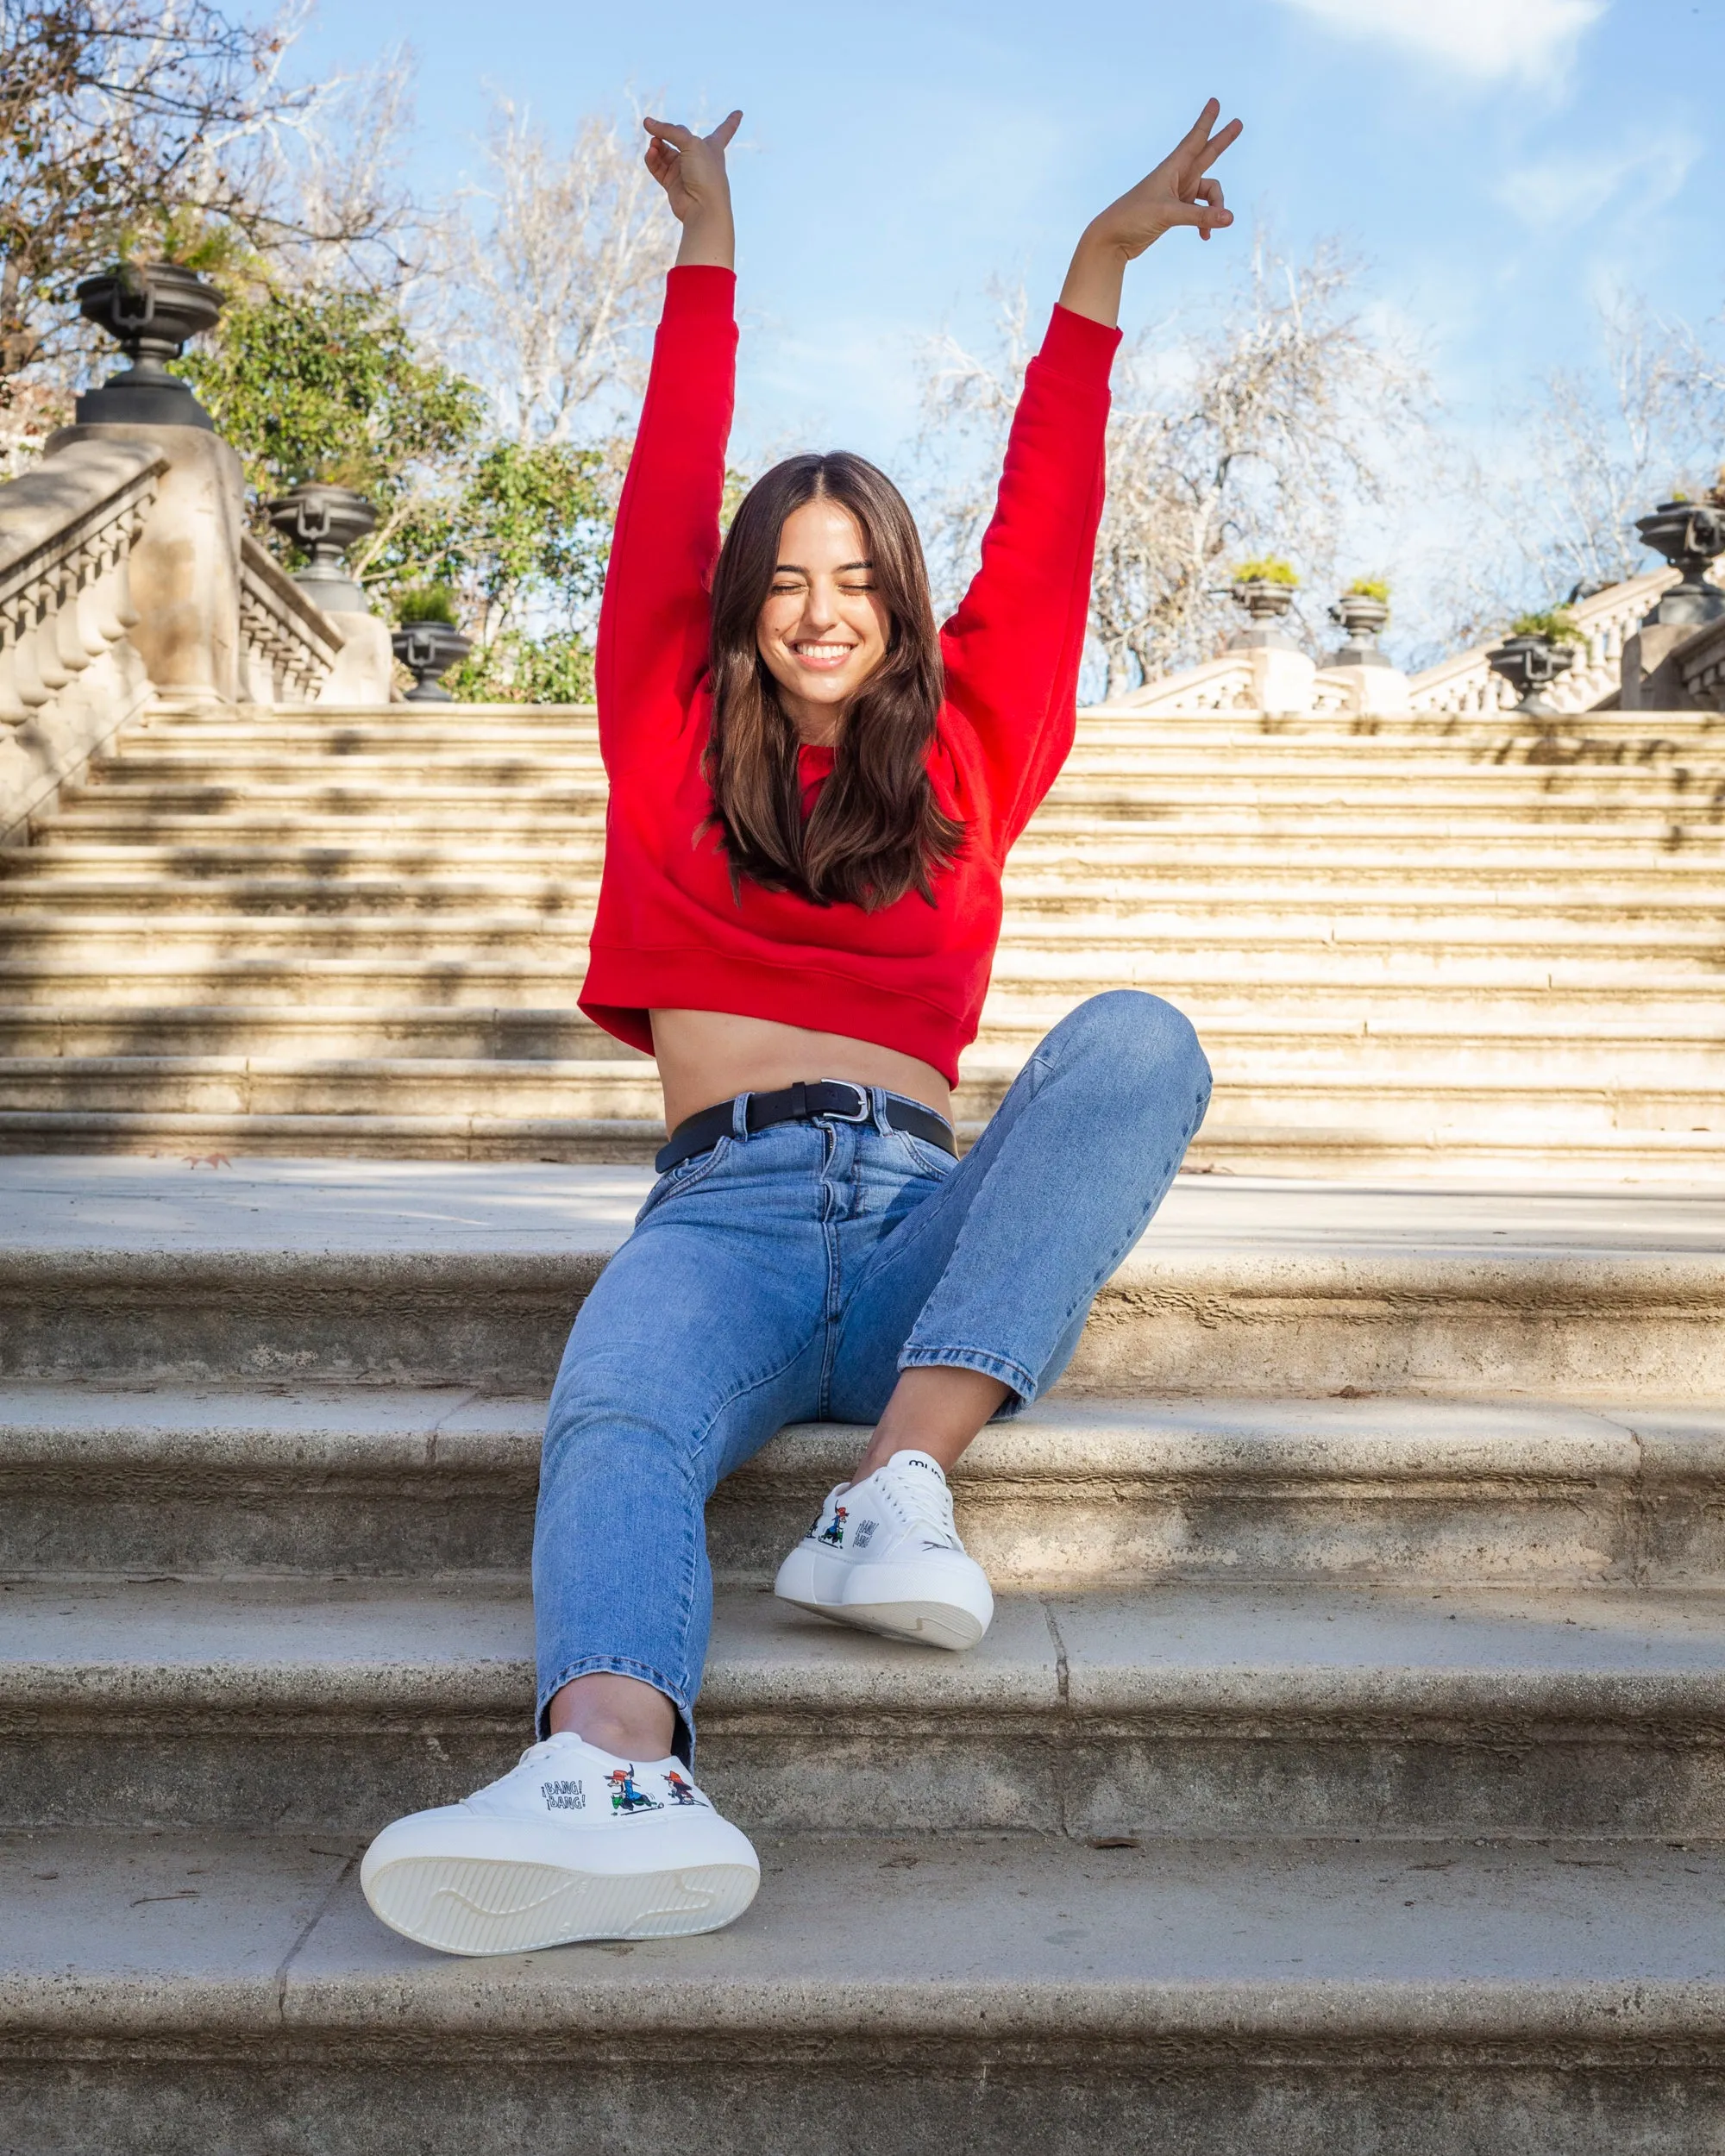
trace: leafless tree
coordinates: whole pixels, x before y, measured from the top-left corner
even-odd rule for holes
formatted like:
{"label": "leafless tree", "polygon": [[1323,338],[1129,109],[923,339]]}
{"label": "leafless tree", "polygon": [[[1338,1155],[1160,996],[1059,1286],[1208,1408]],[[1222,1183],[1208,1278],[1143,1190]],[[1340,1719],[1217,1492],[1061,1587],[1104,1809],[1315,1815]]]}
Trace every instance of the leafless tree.
{"label": "leafless tree", "polygon": [[1725,420],[1725,370],[1687,324],[1657,320],[1640,299],[1619,296],[1599,308],[1598,360],[1592,368],[1553,371],[1521,422],[1527,452],[1525,468],[1511,474],[1502,504],[1537,585],[1559,594],[1575,585],[1605,584],[1635,575],[1648,564],[1633,521],[1676,490],[1700,495],[1714,482]]}
{"label": "leafless tree", "polygon": [[450,359],[491,394],[501,429],[521,441],[602,442],[624,420],[643,379],[645,352],[674,243],[674,229],[642,161],[639,139],[613,117],[594,115],[582,120],[567,152],[557,148],[511,102],[499,103],[488,145],[486,179],[456,204],[444,241],[445,310],[438,342]]}
{"label": "leafless tree", "polygon": [[[1398,441],[1424,425],[1430,394],[1422,371],[1361,318],[1355,269],[1332,248],[1321,247],[1297,267],[1258,242],[1240,285],[1208,329],[1152,330],[1135,343],[1120,370],[1108,440],[1108,498],[1099,537],[1091,624],[1110,695],[1173,667],[1207,657],[1237,620],[1223,595],[1230,566],[1244,555],[1269,551],[1291,558],[1310,582],[1330,573],[1343,509],[1384,498]],[[950,593],[967,572],[989,508],[988,479],[1000,450],[1029,352],[1023,292],[1000,292],[996,350],[980,359],[946,338],[931,352],[925,378],[923,446],[937,464],[963,442],[972,477],[935,493],[931,514],[944,586]]]}
{"label": "leafless tree", "polygon": [[[306,16],[303,0],[262,25],[231,19],[207,0],[0,0],[0,457],[15,465],[64,414],[68,395],[100,342],[78,319],[71,293],[78,279],[121,257],[169,254],[194,262],[242,252],[262,264],[306,269],[339,256],[348,275],[390,274],[400,265],[397,241],[407,214],[405,196],[384,179],[390,105],[399,106],[406,76],[398,56],[363,77],[296,78],[291,60]],[[363,141],[359,159],[342,146]]]}

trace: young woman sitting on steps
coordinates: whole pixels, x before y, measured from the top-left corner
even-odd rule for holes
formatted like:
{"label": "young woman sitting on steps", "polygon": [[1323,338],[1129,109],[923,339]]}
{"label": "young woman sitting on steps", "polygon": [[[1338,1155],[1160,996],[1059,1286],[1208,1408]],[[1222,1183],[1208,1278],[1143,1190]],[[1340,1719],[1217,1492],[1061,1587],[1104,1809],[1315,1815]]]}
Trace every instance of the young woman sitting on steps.
{"label": "young woman sitting on steps", "polygon": [[1043,1041],[962,1162],[950,1121],[959,1051],[975,1037],[1001,919],[1001,864],[1070,752],[1102,481],[1108,383],[1125,264],[1176,224],[1209,233],[1233,222],[1208,168],[1239,132],[1211,102],[1176,152],[1086,229],[1019,404],[979,572],[956,616],[937,631],[915,524],[892,482],[855,455],[798,455],[752,487],[720,546],[718,517],[734,388],[733,230],[724,157],[740,114],[706,135],[650,119],[647,161],[683,229],[613,543],[597,648],[600,740],[611,787],[605,865],[581,1008],[612,1033],[657,1057],[670,1136],[634,1231],[579,1311],[549,1408],[534,1556],[540,1738],[513,1771],[463,1802],[397,1821],[372,1844],[361,1875],[373,1911],[410,1938],[458,1953],[503,1952],[585,1939],[662,1937],[718,1928],[746,1908],[759,1881],[755,1852],[694,1783],[694,1715],[712,1610],[703,1509],[712,1488],[785,1424],[822,1418],[874,1426],[860,1460],[777,1574],[785,1601],[887,1638],[954,1650],[975,1645],[993,1615],[989,1584],[956,1534],[945,1474],[990,1418],[1019,1411],[1056,1380],[1072,1353],[1095,1294],[1145,1230],[1207,1107],[1210,1072],[1189,1022],[1153,995],[1120,991],[1082,1004]]}

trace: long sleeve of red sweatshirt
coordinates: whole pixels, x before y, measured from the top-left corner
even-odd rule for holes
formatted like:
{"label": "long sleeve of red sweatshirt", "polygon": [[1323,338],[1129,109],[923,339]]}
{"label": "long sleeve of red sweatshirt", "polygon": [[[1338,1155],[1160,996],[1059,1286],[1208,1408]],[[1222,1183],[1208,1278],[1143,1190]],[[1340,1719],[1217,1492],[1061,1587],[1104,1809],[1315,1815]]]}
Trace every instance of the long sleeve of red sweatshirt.
{"label": "long sleeve of red sweatshirt", "polygon": [[[712,718],[707,667],[710,592],[733,400],[737,335],[731,272],[693,266],[672,271],[639,429],[618,511],[600,618],[596,668],[600,743],[611,785],[605,868],[580,1008],[622,1041],[651,1050],[651,1008],[703,1009],[754,1016],[869,1041],[919,1058],[956,1083],[959,1051],[975,1037],[1001,924],[1001,863],[1070,751],[1102,479],[1109,370],[1120,333],[1058,306],[1026,375],[977,576],[942,636],[946,694],[927,760],[937,799],[968,828],[961,856],[935,880],[933,906],[914,892],[875,913],[731,882],[701,768]],[[817,783],[831,752],[805,749],[805,780]]]}

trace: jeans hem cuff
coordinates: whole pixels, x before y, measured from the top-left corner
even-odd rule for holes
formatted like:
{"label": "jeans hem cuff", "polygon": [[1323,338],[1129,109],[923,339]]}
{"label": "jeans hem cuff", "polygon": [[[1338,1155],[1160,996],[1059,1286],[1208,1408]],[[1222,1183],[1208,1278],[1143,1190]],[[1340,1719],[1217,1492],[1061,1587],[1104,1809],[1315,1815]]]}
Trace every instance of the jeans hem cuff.
{"label": "jeans hem cuff", "polygon": [[963,1348],[907,1347],[901,1354],[897,1365],[900,1371],[913,1368],[954,1367],[973,1370],[1007,1385],[1018,1397],[1019,1406],[1028,1406],[1037,1395],[1037,1377],[1011,1358]]}
{"label": "jeans hem cuff", "polygon": [[592,1655],[579,1657],[561,1669],[557,1676],[541,1689],[535,1716],[536,1736],[542,1741],[548,1735],[547,1715],[550,1702],[563,1687],[578,1677],[596,1674],[617,1674],[649,1685],[671,1702],[678,1721],[672,1752],[692,1769],[695,1739],[691,1702],[663,1674],[652,1666],[627,1657]]}

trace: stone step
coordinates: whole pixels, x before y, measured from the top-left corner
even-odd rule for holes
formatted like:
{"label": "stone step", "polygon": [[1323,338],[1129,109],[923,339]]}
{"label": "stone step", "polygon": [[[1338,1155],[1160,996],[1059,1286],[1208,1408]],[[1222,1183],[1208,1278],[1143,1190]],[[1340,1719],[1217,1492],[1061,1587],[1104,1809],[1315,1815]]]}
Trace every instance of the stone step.
{"label": "stone step", "polygon": [[[963,1656],[869,1638],[786,1607],[763,1589],[720,1589],[698,1717],[703,1786],[747,1832],[946,1833],[993,1829],[1104,1835],[1587,1835],[1683,1839],[1725,1834],[1725,1600],[1716,1592],[1589,1588],[1241,1586],[1230,1583],[1000,1596],[985,1639]],[[0,1827],[148,1826],[369,1833],[399,1811],[453,1800],[510,1764],[532,1731],[532,1610],[526,1582],[60,1581],[0,1587]]]}
{"label": "stone step", "polygon": [[[500,1116],[464,1112],[321,1114],[28,1108],[0,1111],[0,1156],[66,1155],[210,1157],[228,1165],[242,1158],[411,1163],[644,1163],[663,1143],[663,1125],[655,1119]],[[1481,1130],[1477,1120],[1404,1119],[1379,1130],[1363,1128],[1357,1119],[1257,1123],[1213,1112],[1211,1122],[1190,1150],[1188,1172],[1381,1184],[1493,1175],[1528,1184],[1654,1184],[1679,1189],[1725,1181],[1725,1145],[1714,1128],[1621,1128],[1603,1118],[1597,1128],[1550,1131],[1534,1117]],[[976,1126],[960,1121],[961,1139],[974,1136]]]}
{"label": "stone step", "polygon": [[[1093,878],[1076,886],[1051,874],[1038,882],[1007,887],[1004,931],[1007,938],[1048,933],[1163,941],[1195,935],[1245,938],[1268,932],[1279,940],[1427,933],[1439,924],[1460,942],[1523,940],[1530,934],[1610,942],[1629,935],[1718,942],[1725,887],[1630,893],[1620,888],[1517,891],[1414,885],[1374,893],[1343,887],[1268,889],[1200,886],[1172,893],[1155,882],[1138,891],[1117,878]],[[368,922],[431,916],[453,923],[496,920],[592,924],[599,878],[593,874],[404,877],[84,875],[0,878],[0,917],[29,926],[47,916],[78,924],[94,918],[103,935],[119,912],[164,920],[316,917]]]}
{"label": "stone step", "polygon": [[[1645,979],[1650,968],[1716,979],[1722,948],[1719,926],[1703,923],[1566,920],[1552,915],[1441,918],[1425,912],[1404,921],[1377,912],[1355,923],[1332,915],[1289,919],[1268,911],[1260,924],[1225,908],[1214,918],[1170,912],[1150,923],[1049,915],[1009,921],[996,958],[996,975],[1008,979],[1051,962],[1090,990],[1248,968],[1265,978],[1286,970],[1396,979],[1545,983],[1542,975],[1584,986]],[[420,916],[329,914],[88,912],[34,906],[9,912],[5,927],[6,967],[52,965],[62,950],[82,956],[97,949],[118,970],[139,956],[180,958],[182,963],[285,956],[354,956],[356,946],[430,962],[462,963],[470,952],[510,953],[579,967],[585,956],[592,909],[574,905],[553,914],[499,911]]]}
{"label": "stone step", "polygon": [[[1069,768],[1049,790],[1049,806],[1109,815],[1199,810],[1283,813],[1301,810],[1368,817],[1392,794],[1397,815],[1493,815],[1537,823],[1554,814],[1617,823],[1634,815],[1675,814],[1686,823],[1717,823],[1725,798],[1725,774],[1691,785],[1681,773],[1631,773],[1583,768],[1552,775],[1467,767],[1375,779],[1344,768],[1330,777],[1244,769],[1235,776],[1201,762],[1191,773]],[[177,773],[120,760],[62,789],[61,801],[75,810],[104,797],[141,816],[216,812],[248,805],[290,808],[308,821],[357,812],[436,813],[447,805],[530,812],[536,817],[599,806],[606,793],[598,765],[550,766],[523,755],[515,769],[498,763],[461,768],[412,763],[396,770],[308,770],[299,758],[238,775],[228,766]]]}
{"label": "stone step", "polygon": [[[1406,1398],[1074,1400],[1057,1394],[1017,1421],[987,1429],[953,1474],[961,1532],[998,1590],[1073,1590],[1155,1583],[1725,1587],[1725,1411],[1708,1407],[1603,1409]],[[74,1383],[0,1386],[0,1578],[388,1576],[521,1576],[527,1567],[546,1401],[454,1387],[167,1387],[115,1390]],[[866,1432],[836,1424],[788,1429],[721,1486],[708,1508],[708,1547],[721,1584],[763,1586],[832,1484],[847,1477]]]}
{"label": "stone step", "polygon": [[[644,1058],[362,1057],[317,1059],[260,1055],[178,1056],[147,1052],[126,1056],[0,1058],[0,1114],[47,1109],[135,1111],[224,1116],[472,1115],[492,1119],[556,1117],[650,1123],[663,1112],[656,1069]],[[1665,1131],[1715,1135],[1725,1147],[1725,1093],[1719,1069],[1599,1074],[1586,1086],[1571,1075],[1558,1092],[1547,1062],[1527,1055],[1489,1075],[1471,1069],[1389,1070],[1375,1061],[1267,1069],[1218,1062],[1219,1091],[1204,1127],[1210,1146],[1224,1142],[1237,1125],[1270,1122],[1336,1130],[1382,1142],[1413,1134],[1555,1144],[1569,1139]],[[977,1058],[968,1066],[958,1106],[962,1123],[976,1129],[1003,1098],[1017,1071]]]}
{"label": "stone step", "polygon": [[[1253,751],[1269,755],[1436,758],[1482,757],[1552,766],[1596,760],[1634,766],[1678,755],[1725,754],[1725,734],[1716,713],[1587,713],[1549,730],[1532,729],[1509,714],[1370,719],[1314,715],[1268,718],[1233,713],[1155,715],[1089,708],[1076,715],[1076,750]],[[411,745],[430,755],[512,741],[598,743],[599,731],[594,711],[528,705],[484,711],[465,705],[450,712],[285,707],[238,715],[154,714],[126,730],[122,743],[147,749],[203,743],[221,751],[276,743],[362,753],[392,753]]]}
{"label": "stone step", "polygon": [[0,1846],[0,1994],[22,2063],[8,2070],[12,2144],[27,2156],[192,2147],[243,2156],[340,2147],[378,2156],[457,2156],[542,2147],[548,2115],[570,2151],[700,2146],[716,2156],[925,2155],[930,2149],[1235,2156],[1273,2144],[1283,2156],[1392,2149],[1417,2156],[1673,2156],[1725,2140],[1725,2004],[1716,1921],[1725,1871],[1716,1851],[1602,1844],[1175,1840],[1092,1849],[1067,1836],[763,1839],[762,1893],[739,1924],[711,1937],[455,1964],[398,1940],[373,1921],[357,1891],[358,1843],[338,1837],[81,1833],[11,1835]]}
{"label": "stone step", "polygon": [[[1106,825],[1044,814],[1034,819],[1009,856],[1008,876],[1109,871],[1151,875],[1405,876],[1411,872],[1451,879],[1515,880],[1535,874],[1571,885],[1599,876],[1653,881],[1717,878],[1725,868],[1725,828],[1685,827],[1672,846],[1663,820],[1638,837],[1594,823],[1488,824],[1452,832],[1380,815],[1369,827],[1314,830],[1304,821],[1288,820],[1271,834],[1235,828],[1231,819],[1112,819]],[[268,859],[298,870],[334,873],[337,863],[365,874],[373,862],[412,873],[442,862],[470,874],[475,862],[536,863],[573,873],[600,859],[604,818],[591,812],[523,832],[452,810],[445,819],[348,818],[310,828],[292,815],[247,813],[142,819],[106,808],[63,812],[41,820],[33,845],[0,849],[6,874],[49,874],[60,858],[160,863],[191,874]]]}
{"label": "stone step", "polygon": [[[1176,773],[1187,775],[1245,766],[1266,773],[1414,776],[1472,770],[1492,775],[1527,774],[1556,784],[1579,774],[1609,772],[1628,778],[1675,774],[1690,784],[1704,784],[1725,772],[1725,733],[1574,743],[1554,751],[1537,743],[1480,737],[1434,740],[1398,736],[1308,736],[1233,731],[1194,738],[1176,730],[1100,730],[1081,725],[1064,767],[1070,772]],[[279,719],[223,728],[183,724],[132,730],[92,761],[92,769],[104,774],[206,768],[262,771],[309,761],[394,772],[483,769],[529,759],[536,768],[602,765],[596,729],[500,724],[470,730],[444,720],[419,732],[411,726],[312,725]]]}
{"label": "stone step", "polygon": [[[1725,829],[1661,811],[1577,812],[1494,816],[1406,808],[1399,798],[1366,811],[1310,807],[1297,810],[1187,808],[1154,812],[1130,797],[1111,799],[1098,807],[1044,806],[1026,838],[1035,846],[1115,848],[1126,844],[1223,845],[1282,860],[1291,850],[1327,855],[1338,847],[1358,847],[1364,824],[1379,859],[1387,847],[1515,860],[1571,856],[1585,865],[1596,857],[1653,862],[1684,854],[1716,862],[1725,848]],[[568,805],[517,793],[485,802],[459,793],[430,805],[410,799],[336,803],[316,810],[239,801],[185,811],[141,808],[97,789],[84,805],[58,811],[39,825],[47,843],[58,837],[179,842],[202,846],[268,837],[323,846],[369,844],[390,839],[422,845],[475,843],[541,849],[599,841],[605,819],[599,801]]]}
{"label": "stone step", "polygon": [[[1274,975],[1208,954],[1204,961],[1126,981],[1057,967],[1040,953],[996,970],[985,1012],[991,1038],[1022,1054],[1082,998],[1109,986],[1132,985],[1170,994],[1204,1031],[1226,1022],[1273,1030],[1392,1027],[1455,1032],[1484,1026],[1581,1034],[1711,1037],[1720,1009],[1717,984],[1705,974],[1646,967],[1590,981],[1576,966],[1522,968],[1520,978],[1480,980],[1459,965],[1435,977],[1401,982],[1372,969],[1332,962],[1304,973],[1289,967]],[[99,952],[54,951],[52,966],[0,956],[0,1005],[9,1009],[160,1009],[173,1002],[187,1007],[272,1007],[287,1013],[369,1004],[390,1009],[569,1010],[580,988],[579,968],[480,950],[430,961],[404,956],[229,958],[200,962],[142,953],[121,969]]]}
{"label": "stone step", "polygon": [[[125,1384],[267,1380],[464,1383],[515,1391],[549,1388],[574,1313],[653,1181],[644,1169],[250,1159],[200,1171],[165,1149],[161,1160],[7,1158],[0,1168],[0,1377]],[[1149,1235],[1103,1288],[1064,1384],[1076,1395],[1309,1397],[1392,1392],[1435,1398],[1716,1404],[1725,1393],[1725,1196],[1716,1175],[1672,1193],[1551,1190],[1510,1181],[1477,1191],[1187,1175],[1178,1178]]]}
{"label": "stone step", "polygon": [[[1559,1019],[1495,1012],[1489,1003],[1476,1010],[1422,1015],[1421,1023],[1272,1012],[1258,1017],[1199,1012],[1200,1029],[1221,1083],[1282,1082],[1295,1076],[1419,1078],[1438,1083],[1512,1081],[1536,1060],[1547,1081],[1591,1087],[1716,1085],[1725,1078],[1725,1016],[1705,1006],[1654,1027],[1641,1010],[1613,1021],[1603,1012]],[[614,1061],[634,1071],[644,1060],[573,1009],[418,1006],[388,1007],[261,1004],[133,1006],[0,1005],[0,1056],[51,1060],[138,1056],[309,1062],[359,1058]],[[986,1087],[1017,1068],[1063,1012],[1021,1007],[1028,1000],[1000,995],[985,1012],[982,1032],[960,1068]]]}
{"label": "stone step", "polygon": [[[1142,886],[1211,903],[1322,902],[1339,895],[1355,906],[1374,893],[1435,906],[1577,900],[1591,907],[1703,906],[1725,912],[1725,861],[1690,855],[1555,855],[1536,863],[1482,861],[1457,848],[1452,859],[1411,863],[1399,848],[1335,848],[1330,855],[1276,861],[1259,854],[1229,856],[1223,849],[1130,843],[1089,848],[1062,839],[1015,848],[1003,881],[1008,904],[1069,895],[1076,901],[1111,903]],[[279,844],[169,844],[43,840],[34,845],[0,848],[0,892],[47,887],[65,899],[110,889],[128,898],[154,886],[179,889],[190,900],[195,889],[353,890],[399,903],[406,880],[424,887],[427,903],[448,904],[455,894],[596,891],[602,853],[599,833],[555,842],[478,842],[456,847],[405,845],[386,838],[361,848],[326,845],[313,838]]]}

